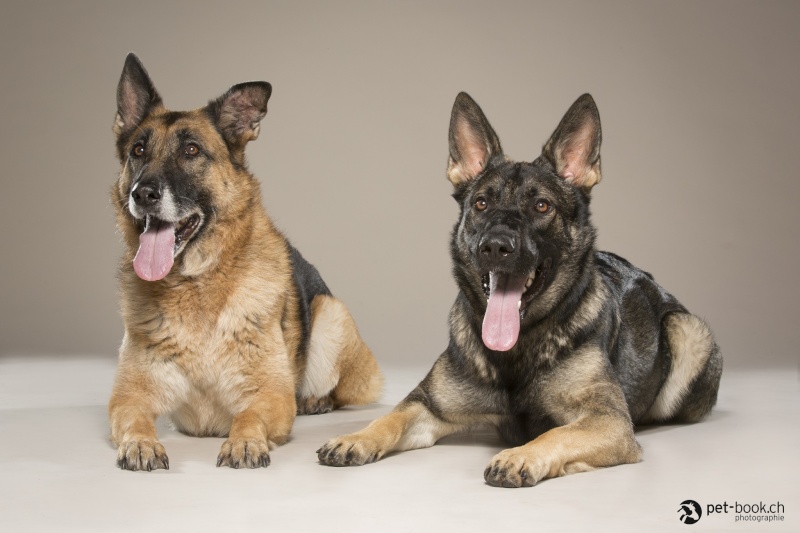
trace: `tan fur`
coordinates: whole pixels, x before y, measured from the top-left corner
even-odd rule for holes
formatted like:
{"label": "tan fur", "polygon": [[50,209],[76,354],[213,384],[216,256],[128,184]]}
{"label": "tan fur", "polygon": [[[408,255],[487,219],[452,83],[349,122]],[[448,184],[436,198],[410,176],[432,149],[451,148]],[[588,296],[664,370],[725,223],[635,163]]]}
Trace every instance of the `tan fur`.
{"label": "tan fur", "polygon": [[[241,152],[229,156],[225,142],[202,109],[190,112],[171,124],[162,118],[168,111],[160,106],[147,115],[140,127],[154,131],[148,143],[154,158],[169,157],[176,129],[188,129],[202,140],[203,149],[215,154],[213,167],[197,177],[197,184],[213,197],[215,209],[202,234],[179,254],[170,273],[160,282],[142,281],[130,266],[139,244],[139,233],[128,210],[128,194],[132,178],[124,161],[118,182],[112,192],[119,227],[126,246],[119,273],[122,313],[125,329],[115,384],[109,406],[112,441],[119,447],[118,458],[125,469],[169,468],[166,453],[156,438],[155,419],[169,414],[178,429],[193,436],[228,436],[218,456],[218,465],[255,467],[268,465],[270,448],[287,441],[297,410],[296,397],[305,378],[297,353],[301,337],[298,304],[286,239],[275,229],[262,206],[258,182],[244,167],[236,167],[230,160],[243,159]],[[361,339],[347,309],[332,296],[314,300],[314,309],[332,309],[336,322],[334,335],[321,335],[311,326],[316,349],[330,359],[331,374],[325,377],[337,405],[373,402],[380,392],[381,374],[371,353]]]}
{"label": "tan fur", "polygon": [[501,418],[497,415],[489,415],[465,414],[461,408],[465,392],[439,360],[434,366],[426,379],[437,392],[437,405],[443,412],[444,418],[435,415],[421,403],[411,398],[420,388],[412,392],[411,396],[396,406],[389,414],[374,421],[361,431],[329,440],[320,450],[320,460],[326,464],[355,466],[373,462],[378,460],[388,453],[429,447],[445,436],[466,431],[497,425]]}
{"label": "tan fur", "polygon": [[655,422],[667,420],[676,415],[689,391],[690,386],[705,367],[714,345],[714,340],[710,329],[701,319],[694,315],[686,313],[676,313],[668,317],[665,321],[665,328],[672,358],[670,372],[653,405],[645,416],[643,423]]}
{"label": "tan fur", "polygon": [[299,390],[300,398],[311,398],[317,400],[330,394],[333,407],[339,407],[343,405],[362,405],[377,400],[383,388],[383,379],[376,362],[369,349],[360,337],[355,322],[343,303],[330,296],[319,295],[312,301],[312,330],[303,382]]}
{"label": "tan fur", "polygon": [[464,426],[445,422],[432,415],[425,407],[418,403],[401,403],[391,413],[372,422],[365,429],[352,434],[331,439],[325,446],[331,454],[341,456],[336,463],[355,466],[373,462],[392,452],[429,447],[441,438],[465,428]]}

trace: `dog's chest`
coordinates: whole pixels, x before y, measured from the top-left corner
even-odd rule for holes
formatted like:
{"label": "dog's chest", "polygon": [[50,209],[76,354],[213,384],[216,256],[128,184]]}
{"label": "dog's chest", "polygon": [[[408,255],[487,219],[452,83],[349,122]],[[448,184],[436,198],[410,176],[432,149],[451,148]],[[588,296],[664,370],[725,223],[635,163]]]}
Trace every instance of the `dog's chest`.
{"label": "dog's chest", "polygon": [[[210,305],[188,295],[178,293],[171,305],[162,305],[157,328],[148,335],[153,357],[164,364],[164,374],[179,375],[184,387],[192,391],[225,397],[237,395],[237,390],[241,388],[242,376],[247,374],[247,367],[254,363],[246,357],[248,344],[262,334],[257,323],[248,320],[247,312],[242,306],[229,304],[218,306]],[[178,381],[173,377],[166,382]]]}
{"label": "dog's chest", "polygon": [[554,422],[547,413],[547,409],[543,397],[543,391],[551,374],[545,367],[517,360],[516,362],[508,361],[496,367],[497,374],[495,396],[498,400],[497,411],[502,413],[497,427],[501,435],[506,441],[515,445],[520,445],[531,440],[554,426]]}

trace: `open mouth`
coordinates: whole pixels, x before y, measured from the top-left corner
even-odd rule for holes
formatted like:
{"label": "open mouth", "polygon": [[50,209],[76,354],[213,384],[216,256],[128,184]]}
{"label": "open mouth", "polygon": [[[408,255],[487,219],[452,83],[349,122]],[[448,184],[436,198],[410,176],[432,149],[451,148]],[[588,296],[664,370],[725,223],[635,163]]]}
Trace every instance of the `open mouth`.
{"label": "open mouth", "polygon": [[174,258],[182,251],[188,241],[197,233],[202,221],[202,215],[198,212],[194,212],[176,222],[167,221],[148,215],[145,221],[144,230],[140,236],[140,245],[133,262],[135,272],[142,279],[148,281],[155,281],[163,279],[169,272],[174,262]]}
{"label": "open mouth", "polygon": [[[551,259],[547,258],[532,272],[528,275],[524,286],[525,288],[518,301],[518,307],[520,314],[520,318],[524,318],[524,313],[527,306],[534,297],[540,292],[544,285],[552,263]],[[491,273],[486,273],[481,277],[482,287],[484,294],[488,300],[491,295]]]}
{"label": "open mouth", "polygon": [[509,274],[492,271],[482,276],[482,287],[487,299],[487,306],[482,329],[482,337],[485,345],[489,348],[496,351],[508,351],[516,344],[519,334],[521,321],[529,304],[543,288],[547,280],[552,263],[551,259],[547,258],[528,274]]}
{"label": "open mouth", "polygon": [[175,237],[175,255],[177,255],[182,246],[193,236],[199,227],[201,221],[201,217],[199,213],[194,213],[181,220],[176,224]]}

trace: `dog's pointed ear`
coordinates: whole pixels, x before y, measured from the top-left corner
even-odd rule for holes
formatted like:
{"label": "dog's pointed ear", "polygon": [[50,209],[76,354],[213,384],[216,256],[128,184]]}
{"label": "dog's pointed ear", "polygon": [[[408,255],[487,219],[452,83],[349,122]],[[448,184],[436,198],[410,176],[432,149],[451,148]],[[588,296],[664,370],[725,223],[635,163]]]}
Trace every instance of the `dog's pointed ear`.
{"label": "dog's pointed ear", "polygon": [[260,122],[267,113],[267,103],[271,95],[272,89],[270,84],[262,81],[241,83],[230,88],[224,95],[209,103],[208,109],[218,129],[231,147],[238,148],[243,148],[249,141],[257,138],[260,131]]}
{"label": "dog's pointed ear", "polygon": [[136,55],[131,52],[126,58],[124,66],[117,89],[117,111],[113,128],[114,133],[119,137],[128,133],[137,127],[150,112],[153,108],[161,105],[162,101],[145,69]]}
{"label": "dog's pointed ear", "polygon": [[550,138],[544,146],[542,154],[554,166],[556,173],[567,181],[587,192],[601,180],[600,147],[602,138],[599,112],[591,95],[587,93],[578,98],[571,106]]}
{"label": "dog's pointed ear", "polygon": [[498,138],[479,106],[467,93],[461,92],[457,97],[452,108],[449,135],[449,157],[447,175],[450,182],[455,186],[469,182],[482,172],[492,158],[502,154],[502,149]]}

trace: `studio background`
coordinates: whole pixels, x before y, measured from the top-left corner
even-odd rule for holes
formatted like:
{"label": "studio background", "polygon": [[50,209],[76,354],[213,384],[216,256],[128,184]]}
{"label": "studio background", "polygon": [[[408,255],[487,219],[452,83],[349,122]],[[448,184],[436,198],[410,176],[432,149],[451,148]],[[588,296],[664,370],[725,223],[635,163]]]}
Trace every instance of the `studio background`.
{"label": "studio background", "polygon": [[122,334],[115,275],[121,248],[108,195],[117,171],[111,126],[115,110],[115,90],[126,53],[136,51],[170,109],[198,108],[237,82],[260,79],[272,82],[274,90],[260,138],[247,148],[270,215],[351,309],[362,333],[383,364],[431,363],[447,343],[446,316],[456,294],[446,246],[458,210],[445,175],[449,113],[457,92],[468,91],[483,108],[511,158],[533,160],[569,105],[583,92],[591,92],[600,108],[603,131],[603,181],[593,192],[592,207],[601,249],[614,251],[644,269],[715,329],[728,366],[796,364],[800,328],[796,327],[798,240],[797,152],[800,141],[799,3],[793,2],[261,2],[31,2],[5,1],[0,8],[0,103],[1,243],[0,354],[95,354],[115,357]]}
{"label": "studio background", "polygon": [[[704,505],[703,531],[799,531],[800,496],[797,486],[800,404],[797,319],[799,243],[800,3],[793,1],[402,1],[76,1],[4,0],[0,3],[0,475],[0,531],[263,531],[375,533],[442,531],[479,532],[533,528],[543,531],[672,531],[681,527],[679,505],[688,498]],[[717,406],[702,424],[637,428],[636,437],[645,450],[644,462],[546,481],[533,489],[499,490],[484,484],[482,469],[506,445],[490,431],[448,437],[432,448],[388,456],[374,466],[338,469],[319,466],[315,450],[333,436],[356,431],[386,412],[418,382],[447,344],[447,316],[457,291],[450,274],[449,237],[459,211],[445,176],[450,111],[458,91],[466,91],[482,106],[510,158],[532,160],[575,98],[590,91],[599,106],[603,131],[603,181],[593,190],[592,209],[601,249],[616,252],[643,269],[713,327],[726,362]],[[260,137],[247,148],[269,214],[349,308],[388,376],[382,403],[296,419],[290,442],[272,451],[270,468],[245,471],[214,466],[222,439],[188,437],[159,421],[159,436],[170,456],[170,470],[133,473],[116,468],[106,412],[122,330],[115,277],[122,250],[109,195],[118,170],[111,128],[116,108],[115,92],[126,54],[138,54],[170,109],[198,108],[239,81],[268,80],[274,88]],[[786,519],[779,524],[736,523],[734,515],[708,515],[708,504],[782,502]]]}

